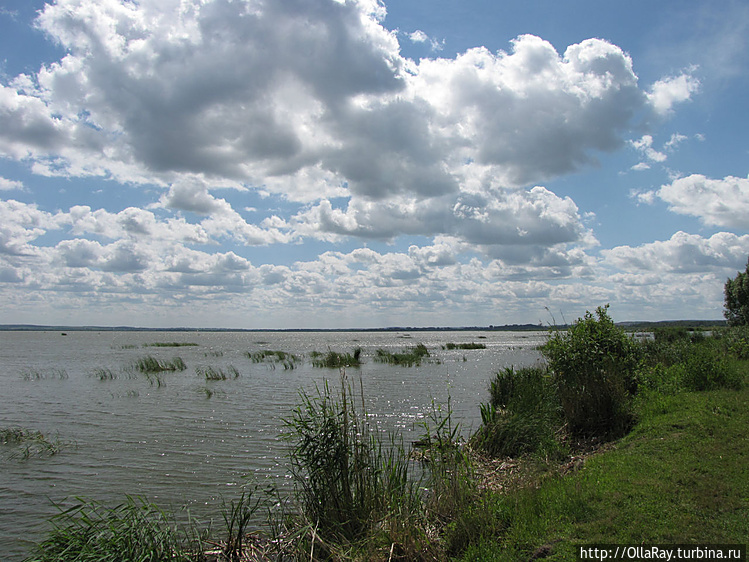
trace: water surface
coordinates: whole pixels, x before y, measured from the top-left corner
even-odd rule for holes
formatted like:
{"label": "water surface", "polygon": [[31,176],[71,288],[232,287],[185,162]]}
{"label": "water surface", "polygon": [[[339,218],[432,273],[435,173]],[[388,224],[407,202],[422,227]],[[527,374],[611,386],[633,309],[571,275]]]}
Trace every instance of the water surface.
{"label": "water surface", "polygon": [[[19,446],[0,445],[0,550],[5,560],[22,560],[30,543],[43,536],[47,518],[57,512],[54,505],[77,495],[115,505],[127,494],[144,496],[162,507],[177,509],[186,505],[197,518],[220,517],[218,507],[249,475],[256,480],[270,479],[280,487],[288,482],[285,445],[280,437],[284,418],[290,416],[302,389],[310,391],[327,379],[338,385],[339,371],[312,367],[310,356],[314,351],[350,352],[360,346],[364,365],[345,374],[363,386],[369,412],[380,426],[402,430],[407,441],[418,438],[433,403],[446,404],[449,395],[454,418],[466,435],[480,423],[479,403],[487,399],[488,380],[504,366],[533,364],[541,359],[535,347],[545,339],[545,332],[137,332],[8,332],[0,332],[0,428],[19,427],[39,431],[62,448],[58,454],[19,455]],[[432,356],[418,367],[401,367],[374,362],[376,349],[399,351],[419,343],[425,343]],[[166,361],[179,356],[187,366],[186,370],[146,376],[132,366],[147,354]],[[299,356],[294,369],[285,369],[281,363],[253,362],[247,352],[279,350]],[[198,373],[209,366],[231,375],[228,380],[210,381]],[[485,343],[486,350],[445,349],[445,343]],[[198,344],[180,347],[151,347],[155,343],[175,342]]]}

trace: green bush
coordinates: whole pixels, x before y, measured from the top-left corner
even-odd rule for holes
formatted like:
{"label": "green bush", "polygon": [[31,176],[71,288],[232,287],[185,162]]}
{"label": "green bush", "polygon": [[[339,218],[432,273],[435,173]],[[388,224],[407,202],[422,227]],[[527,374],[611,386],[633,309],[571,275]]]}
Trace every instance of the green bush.
{"label": "green bush", "polygon": [[617,327],[608,315],[608,305],[596,309],[596,318],[589,311],[565,331],[554,331],[541,349],[553,373],[565,419],[571,434],[590,437],[617,437],[627,432],[634,421],[632,397],[637,387],[637,373],[641,355],[639,345],[621,329]]}

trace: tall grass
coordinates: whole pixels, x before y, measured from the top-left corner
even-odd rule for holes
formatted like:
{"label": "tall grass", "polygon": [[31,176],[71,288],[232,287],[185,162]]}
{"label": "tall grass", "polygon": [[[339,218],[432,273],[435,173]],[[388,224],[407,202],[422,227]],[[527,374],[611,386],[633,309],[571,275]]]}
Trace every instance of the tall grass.
{"label": "tall grass", "polygon": [[200,542],[197,536],[179,528],[173,517],[146,500],[127,497],[126,501],[120,505],[110,508],[96,502],[84,500],[69,508],[59,507],[60,513],[51,520],[53,527],[47,538],[35,547],[27,562],[120,562],[125,561],[162,562],[198,562],[204,559]]}
{"label": "tall grass", "polygon": [[253,363],[257,363],[266,362],[274,366],[277,364],[281,364],[285,370],[292,370],[296,368],[296,364],[300,361],[300,357],[290,353],[278,350],[259,350],[261,351],[249,352],[246,353]]}
{"label": "tall grass", "polygon": [[6,446],[13,447],[7,458],[11,459],[26,460],[32,457],[48,457],[58,454],[68,443],[61,441],[57,436],[53,438],[47,437],[40,431],[19,427],[11,427],[7,428],[0,428],[0,444]]}
{"label": "tall grass", "polygon": [[563,424],[559,400],[550,374],[545,367],[529,367],[516,370],[510,366],[499,372],[491,382],[489,390],[490,398],[489,402],[480,406],[482,421],[482,425],[472,437],[471,444],[493,456],[517,456],[528,453],[555,454],[561,450],[556,437]]}
{"label": "tall grass", "polygon": [[411,366],[419,366],[424,359],[430,356],[428,349],[424,344],[420,343],[409,349],[402,350],[401,352],[391,352],[380,348],[376,350],[375,361],[394,365]]}
{"label": "tall grass", "polygon": [[195,369],[197,375],[205,378],[206,381],[221,381],[239,378],[240,374],[237,368],[232,365],[230,365],[225,369],[208,366],[200,366]]}
{"label": "tall grass", "polygon": [[448,350],[455,350],[453,349],[465,350],[486,349],[486,345],[482,343],[477,343],[473,342],[469,343],[457,343],[447,342],[444,347]]}
{"label": "tall grass", "polygon": [[320,368],[326,368],[339,369],[347,367],[357,367],[361,365],[361,348],[356,348],[353,353],[343,353],[330,350],[325,354],[316,351],[311,354],[312,360],[312,366]]}
{"label": "tall grass", "polygon": [[135,368],[142,373],[146,374],[150,373],[150,374],[168,371],[182,371],[188,367],[180,357],[176,357],[168,361],[164,360],[160,360],[150,355],[147,356],[140,358],[135,362]]}
{"label": "tall grass", "polygon": [[[312,394],[301,392],[299,405],[291,418],[285,421],[286,437],[290,444],[290,461],[296,487],[296,495],[308,532],[309,549],[325,556],[348,549],[367,550],[385,546],[413,553],[410,549],[426,549],[425,533],[418,533],[421,508],[418,480],[414,475],[414,465],[403,443],[392,434],[383,435],[369,425],[361,387],[358,397],[347,379],[342,373],[339,390],[334,391],[327,381]],[[408,522],[405,528],[400,524]]]}

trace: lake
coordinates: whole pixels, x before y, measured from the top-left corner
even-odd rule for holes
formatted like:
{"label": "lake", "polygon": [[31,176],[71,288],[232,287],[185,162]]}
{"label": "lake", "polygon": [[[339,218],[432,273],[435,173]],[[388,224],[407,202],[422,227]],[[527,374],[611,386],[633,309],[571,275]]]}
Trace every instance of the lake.
{"label": "lake", "polygon": [[[370,332],[189,332],[77,331],[0,331],[0,430],[18,427],[40,432],[60,449],[54,455],[33,446],[0,444],[0,550],[4,560],[23,560],[30,543],[42,538],[48,517],[57,513],[54,504],[79,495],[115,506],[127,495],[143,496],[167,510],[188,506],[196,518],[220,517],[221,498],[229,499],[248,475],[258,481],[271,480],[279,487],[288,486],[285,443],[281,438],[283,419],[290,416],[302,390],[312,391],[326,379],[338,385],[339,370],[314,367],[310,359],[314,352],[349,352],[361,347],[362,367],[347,369],[347,377],[358,385],[361,379],[370,417],[383,427],[401,430],[407,443],[419,437],[433,403],[446,405],[449,395],[455,422],[459,422],[466,436],[480,424],[479,404],[488,399],[488,382],[503,367],[533,365],[542,359],[536,347],[546,339],[546,332],[460,331]],[[397,353],[419,343],[426,345],[431,355],[419,367],[396,366],[373,361],[378,348]],[[185,370],[147,375],[134,368],[137,361],[150,355],[161,361],[183,360]],[[253,362],[250,353],[278,350],[297,356],[292,365],[266,360]],[[447,349],[447,343],[483,343],[486,349]],[[227,380],[206,380],[205,371],[226,374]],[[153,345],[175,342],[192,345],[162,347]]]}

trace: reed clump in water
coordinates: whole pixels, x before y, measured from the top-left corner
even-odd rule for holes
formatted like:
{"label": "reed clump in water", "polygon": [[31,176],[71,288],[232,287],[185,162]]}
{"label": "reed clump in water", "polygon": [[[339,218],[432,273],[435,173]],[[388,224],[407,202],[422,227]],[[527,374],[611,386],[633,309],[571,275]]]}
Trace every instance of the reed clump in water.
{"label": "reed clump in water", "polygon": [[320,368],[329,368],[338,369],[348,367],[359,367],[361,364],[361,348],[356,348],[353,353],[343,353],[330,350],[325,354],[316,351],[311,353],[312,361],[312,366]]}
{"label": "reed clump in water", "polygon": [[202,366],[196,367],[196,374],[201,377],[204,377],[206,381],[222,381],[230,379],[235,379],[240,377],[240,373],[238,369],[232,365],[229,365],[226,369],[209,366]]}
{"label": "reed clump in water", "polygon": [[429,350],[424,344],[420,343],[413,347],[397,352],[391,352],[380,348],[376,350],[375,361],[394,365],[407,366],[419,366],[424,359],[431,356]]}
{"label": "reed clump in water", "polygon": [[160,360],[150,355],[137,360],[135,364],[135,368],[142,373],[147,374],[159,373],[167,371],[171,372],[184,370],[188,367],[180,357],[176,357],[170,360]]}
{"label": "reed clump in water", "polygon": [[253,363],[268,363],[275,368],[275,364],[281,364],[285,370],[292,370],[296,368],[296,364],[301,360],[299,356],[286,352],[278,350],[259,350],[261,351],[249,352],[246,353]]}

